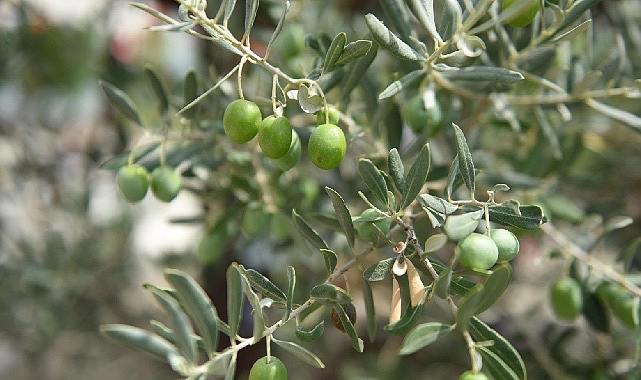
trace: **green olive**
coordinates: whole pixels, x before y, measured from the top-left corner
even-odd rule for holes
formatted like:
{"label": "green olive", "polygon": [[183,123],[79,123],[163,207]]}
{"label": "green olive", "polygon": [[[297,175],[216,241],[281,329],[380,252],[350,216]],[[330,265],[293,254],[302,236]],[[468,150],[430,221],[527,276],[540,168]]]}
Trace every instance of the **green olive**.
{"label": "green olive", "polygon": [[476,373],[470,370],[465,372],[460,376],[458,380],[489,380],[489,378],[484,374],[480,372],[476,372]]}
{"label": "green olive", "polygon": [[426,110],[422,95],[418,95],[411,98],[408,103],[404,108],[404,117],[411,130],[416,134],[420,134],[427,129],[431,132],[438,130],[438,126],[442,119],[442,111],[439,103],[435,100],[434,106]]}
{"label": "green olive", "polygon": [[259,107],[254,103],[245,99],[237,99],[228,105],[224,113],[223,118],[224,130],[231,140],[239,144],[247,142],[254,138],[258,132],[262,121],[262,115]]}
{"label": "green olive", "polygon": [[503,262],[512,260],[519,252],[519,242],[515,235],[510,231],[503,229],[492,229],[490,232],[490,236],[497,246],[499,253],[497,262]]}
{"label": "green olive", "polygon": [[322,124],[315,128],[311,134],[308,145],[308,154],[312,162],[316,166],[321,169],[327,170],[335,168],[342,162],[346,152],[346,140],[342,129],[335,125],[331,124]]}
{"label": "green olive", "polygon": [[258,134],[258,139],[259,145],[263,153],[269,158],[276,159],[283,157],[289,150],[292,140],[292,127],[287,117],[270,115],[262,121]]}
{"label": "green olive", "polygon": [[466,268],[478,270],[486,270],[494,266],[498,258],[498,248],[492,239],[488,236],[477,233],[472,233],[458,243],[458,247],[460,251],[459,261]]}
{"label": "green olive", "polygon": [[551,288],[550,298],[553,310],[560,319],[573,320],[581,313],[583,305],[583,293],[580,285],[574,278],[566,277],[555,282]]}
{"label": "green olive", "polygon": [[288,150],[285,155],[273,161],[274,165],[279,169],[283,171],[289,170],[295,166],[300,160],[301,156],[301,144],[300,139],[297,133],[292,129],[291,134],[291,142]]}
{"label": "green olive", "polygon": [[273,356],[264,356],[256,361],[251,368],[249,375],[248,380],[287,380],[287,369],[280,359]]}
{"label": "green olive", "polygon": [[177,196],[181,188],[181,176],[172,168],[164,166],[159,166],[154,169],[151,174],[151,186],[152,192],[157,199],[164,202],[170,202]]}
{"label": "green olive", "polygon": [[123,166],[118,171],[116,177],[117,187],[124,198],[130,203],[138,202],[144,198],[148,189],[148,172],[146,168],[140,165],[133,164],[131,165]]}
{"label": "green olive", "polygon": [[316,117],[317,125],[321,125],[327,123],[337,125],[340,119],[340,111],[334,107],[329,106],[329,121],[326,120],[325,106],[323,107],[317,112]]}

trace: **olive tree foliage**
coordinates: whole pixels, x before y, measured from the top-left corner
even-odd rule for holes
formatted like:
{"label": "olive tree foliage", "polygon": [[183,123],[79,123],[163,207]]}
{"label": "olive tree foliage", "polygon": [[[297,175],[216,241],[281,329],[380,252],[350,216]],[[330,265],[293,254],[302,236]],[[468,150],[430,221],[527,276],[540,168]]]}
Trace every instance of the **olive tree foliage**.
{"label": "olive tree foliage", "polygon": [[[519,0],[509,5],[493,0],[380,0],[381,14],[367,14],[344,31],[305,30],[305,19],[320,5],[309,1],[231,1],[178,0],[178,13],[172,16],[139,2],[132,5],[162,21],[149,32],[185,32],[212,45],[214,53],[235,55],[235,65],[227,72],[186,73],[181,95],[172,94],[153,67],[144,72],[156,97],[158,115],[142,117],[133,99],[108,82],[101,83],[107,97],[122,116],[157,138],[153,142],[135,143],[130,151],[103,164],[103,169],[118,170],[136,164],[151,172],[158,167],[173,167],[181,174],[183,191],[191,191],[202,200],[204,214],[174,221],[204,225],[198,255],[207,266],[233,261],[226,271],[226,294],[212,294],[226,298],[226,318],[221,318],[210,298],[194,278],[177,269],[165,270],[168,287],[144,285],[168,314],[169,326],[153,320],[151,330],[113,323],[102,327],[104,335],[165,361],[184,379],[235,378],[237,361],[246,347],[264,343],[268,356],[274,346],[311,366],[323,368],[325,364],[308,343],[323,339],[327,314],[346,336],[345,344],[362,353],[381,334],[401,336],[398,355],[431,355],[428,346],[455,334],[472,373],[485,373],[496,379],[527,379],[527,366],[512,342],[477,316],[492,308],[510,285],[514,269],[493,231],[508,229],[515,234],[501,234],[518,252],[519,237],[522,251],[564,264],[560,276],[573,278],[578,286],[566,292],[554,291],[552,305],[560,318],[585,321],[587,330],[613,333],[625,328],[638,334],[640,289],[633,273],[639,242],[634,235],[619,243],[616,263],[593,255],[607,237],[634,222],[630,217],[611,216],[613,208],[605,209],[601,218],[588,218],[589,211],[576,205],[587,190],[564,195],[564,185],[585,188],[600,185],[599,146],[614,144],[613,133],[637,141],[641,132],[639,67],[628,50],[639,46],[631,16],[623,16],[625,7],[638,10],[631,2],[610,2],[598,11],[630,21],[602,32],[591,15],[598,0],[555,1]],[[285,168],[263,154],[255,140],[239,145],[226,137],[222,111],[238,97],[253,101],[266,114],[289,118],[302,155]],[[326,171],[312,165],[305,152],[317,124],[337,124],[347,138],[347,151],[338,168]],[[611,358],[576,369],[533,343],[534,354],[552,377],[562,378],[573,370],[586,374],[596,367],[609,371]],[[265,261],[263,271],[253,270],[243,252],[255,244],[278,259]],[[630,341],[629,365],[615,375],[634,372],[639,344]],[[364,332],[354,326],[354,302],[364,305],[358,315],[366,320]],[[240,335],[241,321],[252,321],[251,335]],[[309,270],[309,260],[320,262],[319,274]],[[435,307],[448,311],[437,319],[430,313]],[[485,259],[495,247],[501,259]],[[522,19],[535,2],[533,19]],[[517,260],[515,265],[532,265],[533,261]],[[560,337],[555,344],[561,350],[565,343]]]}

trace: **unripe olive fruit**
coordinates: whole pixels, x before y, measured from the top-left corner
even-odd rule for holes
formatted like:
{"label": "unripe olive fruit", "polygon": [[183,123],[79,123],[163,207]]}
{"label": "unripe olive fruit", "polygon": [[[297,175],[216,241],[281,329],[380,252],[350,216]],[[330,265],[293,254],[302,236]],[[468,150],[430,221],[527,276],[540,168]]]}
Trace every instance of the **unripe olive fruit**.
{"label": "unripe olive fruit", "polygon": [[259,107],[254,103],[245,99],[237,99],[228,105],[224,112],[223,119],[224,130],[231,140],[239,144],[247,142],[254,138],[258,132],[262,121],[262,115]]}
{"label": "unripe olive fruit", "polygon": [[477,233],[472,233],[458,243],[458,247],[460,251],[459,261],[465,268],[480,270],[486,270],[494,266],[498,258],[498,248],[492,239],[488,236]]}
{"label": "unripe olive fruit", "polygon": [[[641,309],[637,308],[635,310],[635,304],[634,295],[620,285],[616,283],[606,281],[601,283],[597,288],[596,291],[597,296],[609,305],[614,315],[626,326],[632,328],[636,328],[638,323],[641,318]],[[635,313],[637,314],[636,323],[635,322]]]}
{"label": "unripe olive fruit", "polygon": [[[356,320],[356,311],[355,306],[351,303],[347,303],[341,305],[352,324],[354,324]],[[344,326],[335,307],[331,310],[331,319],[332,325],[343,332],[345,332]]]}
{"label": "unripe olive fruit", "polygon": [[489,380],[489,378],[484,374],[480,372],[476,373],[470,370],[465,372],[460,376],[458,380]]}
{"label": "unripe olive fruit", "polygon": [[263,153],[269,158],[276,159],[283,157],[289,150],[292,140],[292,127],[287,117],[270,115],[262,121],[258,134],[258,143]]}
{"label": "unripe olive fruit", "polygon": [[498,250],[498,262],[510,261],[518,254],[519,250],[519,242],[517,238],[511,231],[504,229],[492,229],[490,232],[490,236],[497,246]]}
{"label": "unripe olive fruit", "polygon": [[274,165],[279,169],[283,171],[286,171],[292,168],[300,161],[301,155],[301,144],[300,139],[297,133],[292,129],[291,132],[291,142],[288,150],[285,155],[273,161]]}
{"label": "unripe olive fruit", "polygon": [[418,95],[411,98],[404,109],[404,116],[407,123],[414,133],[419,134],[423,132],[426,128],[431,127],[433,128],[439,124],[442,120],[442,111],[439,103],[435,100],[434,106],[430,109],[426,109],[424,103],[422,95]]}
{"label": "unripe olive fruit", "polygon": [[343,131],[337,126],[333,124],[322,124],[315,128],[311,134],[308,144],[308,154],[313,164],[321,169],[327,170],[335,168],[340,164],[344,157],[346,152],[346,140]]}
{"label": "unripe olive fruit", "polygon": [[116,177],[117,187],[124,198],[129,202],[138,202],[144,198],[148,189],[148,172],[146,168],[140,165],[133,164],[131,165],[123,166],[118,171]]}
{"label": "unripe olive fruit", "polygon": [[181,188],[181,176],[172,168],[164,166],[158,166],[152,172],[150,182],[152,192],[157,199],[164,202],[169,202],[177,196]]}
{"label": "unripe olive fruit", "polygon": [[358,225],[357,230],[359,237],[365,241],[370,242],[375,242],[378,233],[374,230],[374,225],[378,228],[385,234],[388,232],[391,226],[391,222],[389,218],[383,217],[379,212],[375,210],[370,208],[365,210],[361,213],[361,217],[368,218],[381,218],[373,221],[363,221]]}
{"label": "unripe olive fruit", "polygon": [[224,250],[224,246],[227,238],[225,230],[220,228],[207,232],[202,236],[197,249],[197,257],[205,263],[214,263],[221,257]]}
{"label": "unripe olive fruit", "polygon": [[560,319],[573,320],[581,313],[583,305],[583,296],[580,284],[573,278],[568,277],[559,280],[554,283],[551,288],[550,298],[552,307],[555,313]]}
{"label": "unripe olive fruit", "polygon": [[[506,20],[507,24],[513,26],[522,27],[530,24],[536,15],[540,7],[540,3],[539,0],[530,0],[529,4],[523,9],[519,12],[513,16]],[[502,10],[505,10],[519,0],[503,0],[502,6]]]}
{"label": "unripe olive fruit", "polygon": [[248,380],[287,380],[287,369],[281,360],[273,356],[264,356],[255,362],[250,370]]}
{"label": "unripe olive fruit", "polygon": [[330,124],[337,125],[340,119],[340,112],[334,107],[329,107],[329,121],[326,120],[326,116],[325,107],[323,107],[317,112],[316,117],[317,125],[320,125],[328,123]]}

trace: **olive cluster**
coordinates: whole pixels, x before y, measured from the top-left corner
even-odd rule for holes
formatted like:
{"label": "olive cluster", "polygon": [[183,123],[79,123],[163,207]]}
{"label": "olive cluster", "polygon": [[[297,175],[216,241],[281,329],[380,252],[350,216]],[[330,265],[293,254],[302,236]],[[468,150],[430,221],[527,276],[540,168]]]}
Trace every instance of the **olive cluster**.
{"label": "olive cluster", "polygon": [[[229,104],[225,110],[223,118],[224,129],[229,138],[236,143],[240,144],[248,142],[257,136],[259,145],[263,153],[272,160],[277,168],[284,171],[291,169],[301,160],[301,145],[299,136],[292,128],[289,120],[284,116],[271,115],[264,118],[258,105],[246,99],[237,99]],[[317,113],[317,126],[310,135],[308,146],[308,155],[313,164],[322,169],[326,170],[336,168],[344,158],[346,151],[346,140],[342,129],[337,126],[339,115],[337,109],[331,108],[328,117],[322,110]]]}
{"label": "olive cluster", "polygon": [[150,175],[144,166],[136,164],[130,164],[120,168],[117,173],[116,180],[118,188],[123,197],[129,202],[133,203],[141,201],[146,195],[150,186],[154,196],[159,200],[165,202],[169,202],[177,196],[182,186],[181,181],[181,176],[172,168],[165,166],[160,166],[155,168]]}
{"label": "olive cluster", "polygon": [[498,262],[505,262],[513,259],[519,251],[519,242],[515,235],[510,231],[505,229],[493,229],[486,235],[474,232],[458,242],[459,258],[459,262],[466,268],[477,270],[486,270],[491,268]]}

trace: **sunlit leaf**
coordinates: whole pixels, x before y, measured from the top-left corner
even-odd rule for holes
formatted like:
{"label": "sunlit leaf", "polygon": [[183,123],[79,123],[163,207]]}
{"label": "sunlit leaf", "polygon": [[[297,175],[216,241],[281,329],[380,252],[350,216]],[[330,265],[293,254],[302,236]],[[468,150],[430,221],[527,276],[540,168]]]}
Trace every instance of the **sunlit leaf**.
{"label": "sunlit leaf", "polygon": [[230,338],[234,340],[238,332],[242,317],[243,299],[243,294],[241,274],[235,265],[230,265],[227,270],[226,274],[227,284],[227,304],[228,322],[230,330]]}
{"label": "sunlit leaf", "polygon": [[128,325],[118,324],[107,324],[100,326],[100,332],[107,337],[136,350],[144,351],[161,360],[166,361],[170,355],[177,355],[178,351],[172,344],[157,335],[142,329]]}
{"label": "sunlit leaf", "polygon": [[454,81],[458,80],[469,81],[484,81],[496,83],[512,83],[524,79],[523,75],[518,72],[501,67],[479,66],[470,66],[472,67],[467,67],[456,70],[448,70],[440,73],[441,75],[450,80]]}
{"label": "sunlit leaf", "polygon": [[413,49],[390,31],[385,25],[372,14],[367,14],[365,17],[367,26],[376,42],[398,58],[417,61],[425,59],[421,54]]}
{"label": "sunlit leaf", "polygon": [[399,192],[402,192],[405,187],[405,173],[404,166],[397,149],[395,147],[389,151],[388,158],[388,169],[390,176]]}
{"label": "sunlit leaf", "polygon": [[366,40],[358,40],[350,43],[345,46],[339,58],[336,62],[336,66],[344,65],[358,58],[365,56],[369,52],[372,47],[372,41]]}
{"label": "sunlit leaf", "polygon": [[325,366],[321,360],[314,354],[310,351],[303,347],[295,343],[288,341],[279,340],[272,337],[271,341],[283,349],[304,362],[316,368],[325,368]]}
{"label": "sunlit leaf", "polygon": [[277,302],[285,304],[287,301],[285,293],[266,277],[257,271],[253,269],[246,269],[241,265],[239,267],[248,280],[250,285],[255,289],[264,297],[268,297]]}
{"label": "sunlit leaf", "polygon": [[347,39],[346,33],[342,32],[337,34],[333,40],[327,51],[323,65],[323,72],[327,73],[334,70],[339,59],[344,50]]}
{"label": "sunlit leaf", "polygon": [[411,330],[404,338],[399,351],[399,355],[406,355],[411,354],[429,345],[453,330],[454,326],[438,322],[430,322],[418,325]]}
{"label": "sunlit leaf", "polygon": [[424,77],[426,74],[424,70],[421,69],[410,72],[401,78],[393,82],[389,85],[379,94],[378,99],[380,100],[391,97],[409,87]]}
{"label": "sunlit leaf", "polygon": [[181,271],[173,269],[166,269],[165,276],[170,285],[176,289],[178,300],[192,320],[200,333],[205,343],[206,352],[211,354],[216,351],[218,344],[218,318],[216,310],[207,294],[192,277]]}
{"label": "sunlit leaf", "polygon": [[533,205],[528,205],[520,206],[518,215],[514,208],[502,205],[488,207],[489,211],[490,221],[500,224],[506,225],[528,230],[533,230],[539,228],[541,224],[547,222],[547,218],[543,215],[543,211],[539,206]]}

